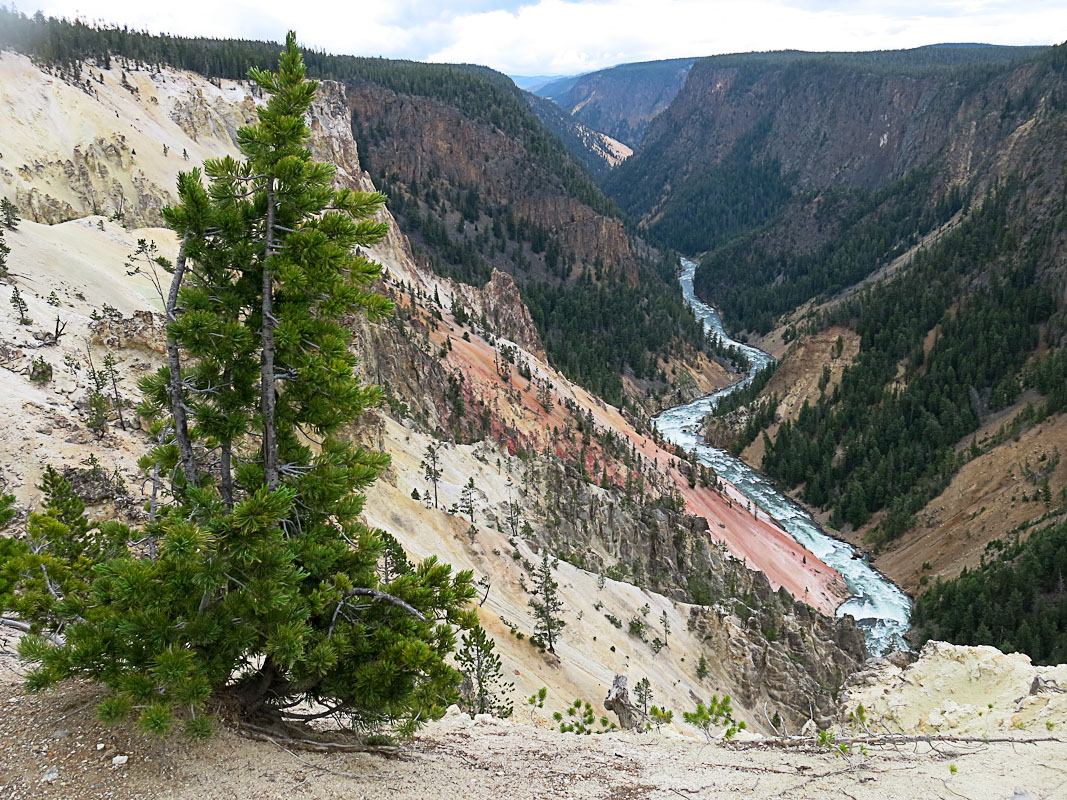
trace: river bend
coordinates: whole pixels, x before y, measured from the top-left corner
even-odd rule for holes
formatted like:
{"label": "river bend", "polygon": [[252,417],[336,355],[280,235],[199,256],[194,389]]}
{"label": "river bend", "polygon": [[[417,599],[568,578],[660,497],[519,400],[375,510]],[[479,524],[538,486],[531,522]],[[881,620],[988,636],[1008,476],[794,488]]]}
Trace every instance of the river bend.
{"label": "river bend", "polygon": [[744,352],[750,363],[750,373],[739,382],[716,393],[664,411],[654,419],[655,426],[666,440],[689,451],[696,450],[699,459],[765,511],[796,541],[841,575],[853,595],[837,609],[838,616],[852,615],[864,632],[869,652],[875,655],[906,647],[903,637],[909,626],[911,602],[904,592],[868,564],[865,558],[859,558],[852,546],[823,532],[807,512],[776,490],[768,480],[739,459],[720,449],[707,445],[700,432],[702,421],[721,398],[747,385],[756,373],[774,360],[768,354],[754,347],[736,341],[727,336],[717,311],[696,298],[693,286],[696,263],[683,257],[681,263],[680,282],[684,298],[709,333]]}

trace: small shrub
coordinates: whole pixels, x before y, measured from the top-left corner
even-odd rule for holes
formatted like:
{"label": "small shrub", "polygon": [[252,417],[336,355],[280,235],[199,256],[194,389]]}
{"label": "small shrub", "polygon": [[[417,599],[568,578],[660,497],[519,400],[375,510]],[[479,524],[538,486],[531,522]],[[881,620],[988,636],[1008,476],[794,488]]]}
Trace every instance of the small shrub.
{"label": "small shrub", "polygon": [[29,376],[31,381],[39,383],[45,383],[51,380],[53,376],[53,368],[43,357],[39,356],[32,361]]}
{"label": "small shrub", "polygon": [[724,727],[722,737],[725,741],[732,739],[738,731],[743,730],[747,727],[745,721],[736,721],[732,716],[733,712],[730,695],[725,695],[720,699],[717,695],[713,695],[706,707],[703,703],[698,703],[697,708],[692,712],[683,712],[684,720],[701,731],[710,743],[713,739],[713,728]]}

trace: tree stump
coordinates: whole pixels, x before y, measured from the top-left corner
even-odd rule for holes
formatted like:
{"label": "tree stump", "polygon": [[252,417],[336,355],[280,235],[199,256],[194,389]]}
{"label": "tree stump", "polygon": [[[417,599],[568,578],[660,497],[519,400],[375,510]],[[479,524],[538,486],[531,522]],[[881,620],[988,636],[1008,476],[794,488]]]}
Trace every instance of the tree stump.
{"label": "tree stump", "polygon": [[633,729],[644,730],[646,724],[643,713],[630,701],[627,684],[627,677],[620,675],[616,675],[611,688],[604,702],[604,707],[616,714],[619,720],[620,727],[627,730]]}

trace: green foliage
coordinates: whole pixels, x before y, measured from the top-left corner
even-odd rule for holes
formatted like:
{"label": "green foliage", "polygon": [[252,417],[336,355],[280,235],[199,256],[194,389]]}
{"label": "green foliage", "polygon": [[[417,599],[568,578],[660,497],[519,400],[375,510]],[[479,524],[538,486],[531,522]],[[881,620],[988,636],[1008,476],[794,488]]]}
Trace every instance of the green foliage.
{"label": "green foliage", "polygon": [[461,692],[462,700],[467,711],[472,718],[477,714],[490,714],[503,718],[509,717],[513,711],[513,704],[504,694],[513,689],[514,683],[503,681],[501,657],[495,652],[495,642],[479,624],[464,635],[456,655],[457,664],[464,677]]}
{"label": "green foliage", "polygon": [[527,704],[539,708],[543,708],[545,700],[547,696],[547,687],[541,687],[538,692],[528,698],[527,699]]}
{"label": "green foliage", "polygon": [[[0,612],[11,607],[14,600],[12,592],[15,584],[16,573],[14,569],[9,569],[8,565],[25,557],[28,551],[28,547],[25,541],[21,539],[6,537],[0,537]],[[0,527],[6,526],[15,515],[14,503],[16,498],[12,495],[0,495]]]}
{"label": "green foliage", "polygon": [[42,383],[46,383],[52,379],[53,369],[51,365],[41,356],[37,356],[31,363],[29,375],[31,381]]}
{"label": "green foliage", "polygon": [[[759,159],[756,153],[764,147],[771,130],[772,118],[768,115],[738,139],[725,158],[680,185],[669,197],[649,229],[652,236],[680,251],[694,253],[711,250],[737,233],[757,226],[774,216],[791,197],[792,192],[777,159]],[[626,211],[637,216],[655,204],[662,190],[649,175],[667,171],[673,142],[670,137],[657,137],[648,142],[632,169],[624,161],[604,182],[610,193],[621,198]]]}
{"label": "green foliage", "polygon": [[162,736],[180,727],[195,737],[211,731],[202,709],[211,695],[231,699],[239,713],[289,718],[296,703],[315,702],[359,730],[391,729],[406,736],[457,699],[461,674],[446,663],[455,645],[455,630],[473,627],[471,576],[430,558],[412,567],[384,533],[360,523],[365,491],[388,462],[387,456],[352,446],[342,433],[379,395],[358,383],[345,318],[360,310],[376,319],[389,310],[388,302],[368,289],[381,270],[355,250],[381,239],[385,227],[369,219],[384,201],[380,195],[331,189],[333,167],[310,160],[306,113],[315,91],[290,34],[277,74],[254,70],[251,77],[270,98],[259,110],[259,122],[237,132],[243,161],[227,158],[206,162],[207,188],[198,170],[178,175],[179,203],[163,213],[182,243],[180,258],[167,268],[180,292],[168,325],[169,366],[142,380],[142,412],[156,444],[140,461],[154,487],[147,526],[136,535],[114,523],[92,524],[68,484],[51,469],[45,474],[46,510],[28,521],[29,553],[8,560],[4,572],[16,581],[12,609],[44,634],[62,634],[62,646],[27,636],[22,654],[40,664],[27,676],[30,689],[43,689],[67,677],[93,678],[111,689],[100,713],[111,722],[135,716],[140,730]]}
{"label": "green foliage", "polygon": [[988,547],[979,567],[965,570],[954,579],[937,581],[916,600],[912,622],[920,644],[932,638],[968,645],[992,645],[1006,652],[1025,652],[1037,664],[1059,664],[1067,660],[1067,523],[1059,523],[1034,532],[1023,542],[994,541]]}
{"label": "green foliage", "polygon": [[433,492],[433,507],[438,508],[438,486],[441,476],[441,472],[439,456],[439,447],[431,441],[427,446],[421,465],[424,472],[424,476],[428,483],[432,484]]}
{"label": "green foliage", "polygon": [[708,668],[706,658],[703,654],[700,657],[696,671],[696,677],[700,680],[704,680],[708,674]]}
{"label": "green foliage", "polygon": [[85,504],[74,492],[69,482],[52,467],[47,467],[38,486],[44,496],[43,511],[29,514],[25,543],[14,544],[3,564],[3,575],[9,588],[3,608],[30,623],[35,632],[60,633],[68,626],[84,620],[89,608],[94,565],[124,555],[128,534],[126,527],[115,523],[93,523],[85,516]]}
{"label": "green foliage", "polygon": [[746,722],[734,720],[730,696],[725,694],[721,699],[714,694],[708,704],[699,703],[693,712],[683,712],[683,717],[686,722],[695,727],[711,742],[715,738],[713,729],[723,727],[722,739],[729,740],[736,736],[737,732],[746,728]]}
{"label": "green foliage", "polygon": [[650,702],[653,696],[651,684],[647,677],[643,677],[634,687],[635,698],[643,713],[647,714]]}
{"label": "green foliage", "polygon": [[87,426],[99,440],[106,432],[110,404],[106,395],[98,390],[92,390],[87,398],[88,412],[86,422]]}
{"label": "green foliage", "polygon": [[17,207],[11,200],[5,197],[0,200],[0,224],[12,231],[17,229],[20,218]]}
{"label": "green foliage", "polygon": [[642,640],[644,640],[644,635],[647,628],[647,623],[641,618],[637,616],[633,616],[628,624],[628,631],[630,635]]}
{"label": "green foliage", "polygon": [[19,324],[24,325],[31,325],[33,321],[28,315],[28,306],[26,302],[22,297],[17,287],[12,287],[10,298],[10,303],[16,314]]}
{"label": "green foliage", "polygon": [[880,265],[886,263],[924,235],[952,217],[964,204],[958,190],[935,204],[929,201],[935,172],[931,169],[916,169],[882,189],[870,192],[825,190],[820,197],[820,214],[829,220],[839,216],[840,233],[823,246],[810,251],[785,251],[762,243],[762,231],[755,230],[708,255],[701,263],[693,283],[700,296],[714,298],[728,324],[744,329],[767,333],[775,317],[817,296],[829,296],[861,280]]}
{"label": "green foliage", "polygon": [[[912,525],[912,515],[943,488],[968,454],[956,452],[957,442],[977,430],[983,405],[996,410],[1012,403],[1019,392],[1019,374],[1027,355],[1037,346],[1039,326],[1053,313],[1054,299],[1038,280],[1033,245],[1020,248],[1015,235],[1021,221],[1016,206],[1023,185],[1009,181],[954,231],[917,255],[911,268],[892,281],[843,304],[818,322],[819,329],[832,324],[853,325],[861,337],[860,355],[843,373],[840,386],[830,395],[802,408],[796,422],[784,422],[762,461],[763,470],[789,488],[805,482],[801,497],[814,506],[833,509],[835,520],[859,527],[881,508],[889,510],[877,538],[892,539]],[[981,268],[990,273],[975,285],[965,277]],[[936,342],[927,350],[926,337],[937,326]],[[905,369],[903,385],[897,380],[900,363]]]}
{"label": "green foliage", "polygon": [[649,710],[649,717],[651,722],[658,730],[661,726],[673,723],[673,711],[665,708],[662,709],[655,705],[652,705]]}
{"label": "green foliage", "polygon": [[639,379],[654,379],[659,373],[655,355],[667,352],[675,341],[685,341],[698,348],[704,346],[704,333],[690,311],[680,301],[680,296],[673,284],[673,269],[668,269],[666,277],[648,274],[634,287],[612,274],[598,284],[584,274],[570,285],[539,281],[523,284],[521,294],[537,326],[552,364],[569,378],[616,404],[622,402],[622,373],[629,369]]}
{"label": "green foliage", "polygon": [[606,716],[602,716],[598,719],[590,702],[578,698],[566,710],[566,716],[560,712],[553,712],[553,719],[560,723],[559,729],[561,733],[573,733],[577,735],[604,734],[617,729],[617,725],[610,722]]}
{"label": "green foliage", "polygon": [[565,623],[560,615],[564,603],[558,594],[558,583],[553,579],[552,571],[558,567],[558,559],[550,559],[546,551],[532,576],[534,582],[533,595],[529,601],[529,605],[534,614],[536,621],[535,633],[538,638],[545,643],[549,652],[555,653],[554,646]]}

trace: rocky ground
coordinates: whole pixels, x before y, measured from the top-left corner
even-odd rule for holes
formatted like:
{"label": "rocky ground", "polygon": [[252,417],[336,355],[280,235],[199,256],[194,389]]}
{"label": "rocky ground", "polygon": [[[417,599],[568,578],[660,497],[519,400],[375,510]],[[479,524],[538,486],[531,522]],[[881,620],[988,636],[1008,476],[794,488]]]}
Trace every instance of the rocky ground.
{"label": "rocky ground", "polygon": [[[1063,797],[1067,787],[1067,745],[1063,741],[978,743],[944,742],[869,747],[841,756],[814,745],[782,749],[755,742],[726,745],[688,738],[675,731],[578,737],[534,726],[524,716],[513,722],[454,713],[428,727],[394,756],[361,753],[325,754],[297,751],[272,742],[253,741],[223,727],[205,744],[145,739],[126,726],[106,727],[94,718],[100,691],[90,684],[70,683],[51,693],[29,697],[21,689],[10,643],[0,648],[0,797],[75,800],[105,798],[264,798],[501,798],[539,800],[559,798],[617,800],[688,798],[933,798],[983,800]],[[950,661],[962,668],[951,676],[968,684],[971,694],[985,685],[969,679],[984,661],[1022,676],[1020,663],[1003,663],[1007,656],[965,653],[936,653],[915,666],[928,671]],[[1007,726],[988,735],[1049,739],[1057,733]],[[929,681],[900,699],[946,697]],[[1053,713],[1065,725],[1062,706]],[[917,706],[924,719],[931,709]],[[1016,687],[996,685],[1009,693]]]}

